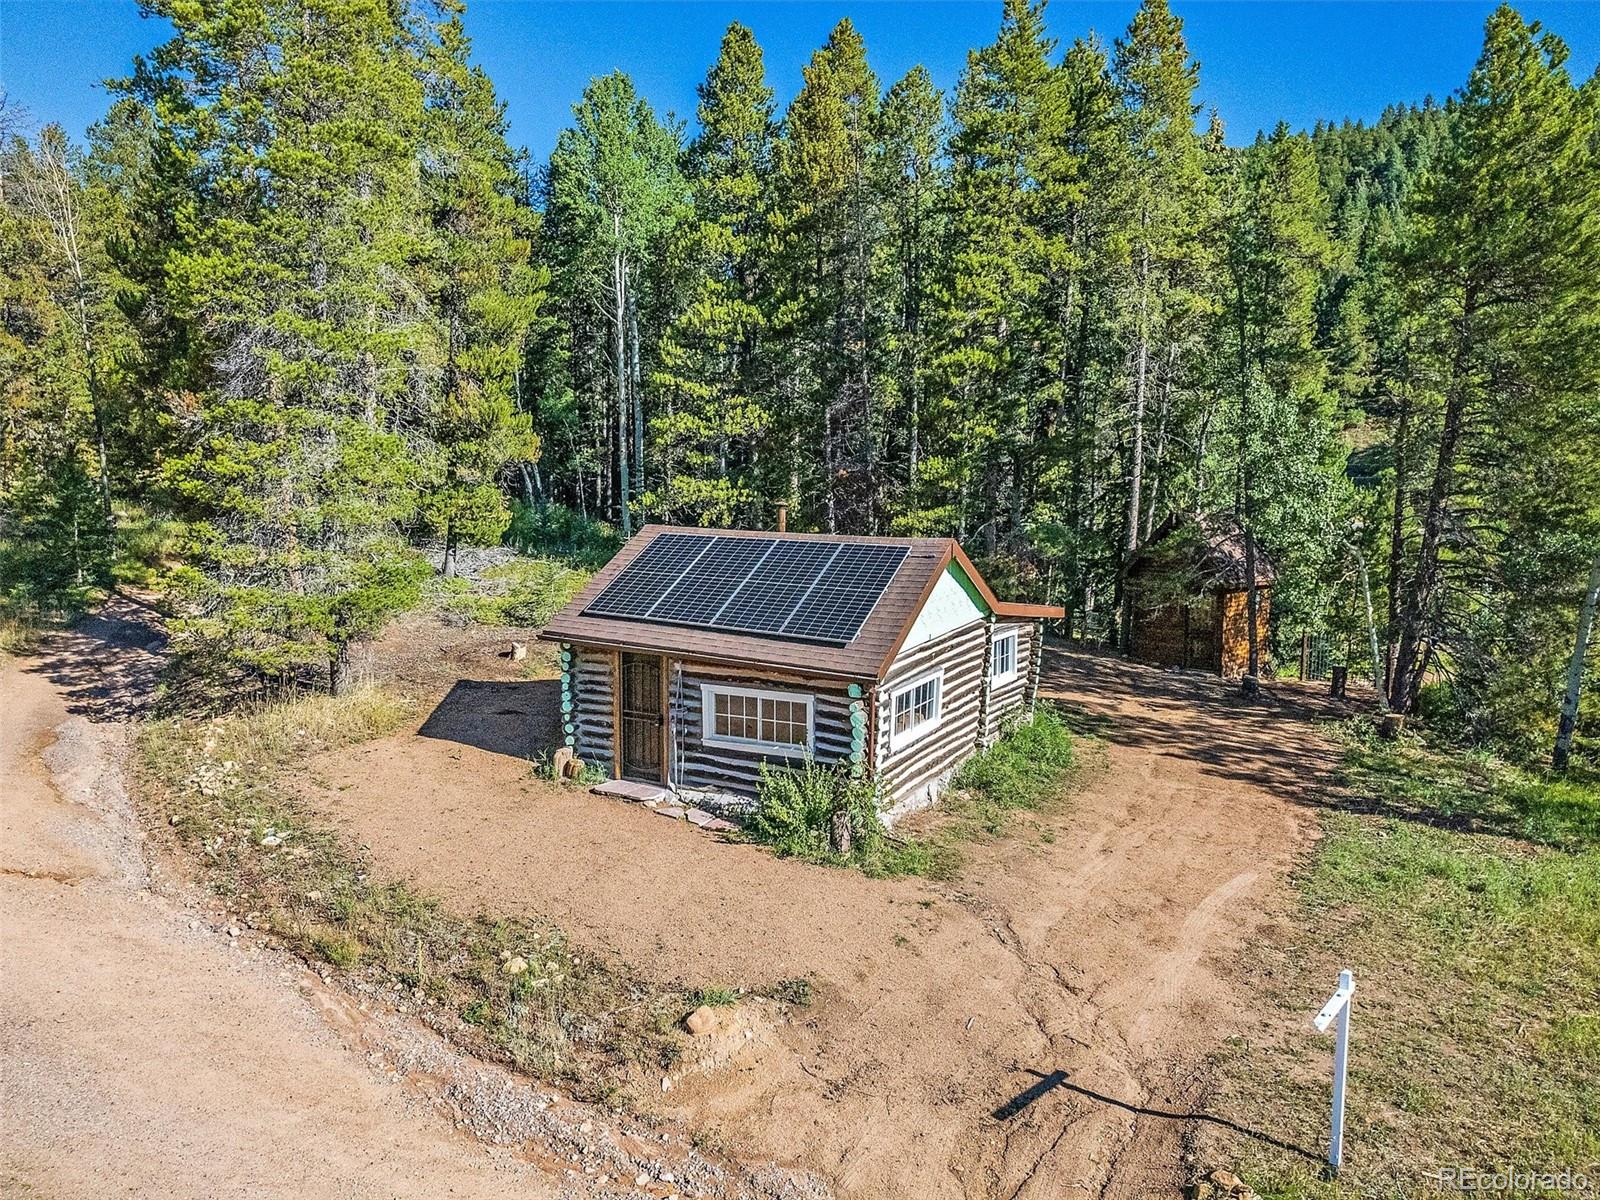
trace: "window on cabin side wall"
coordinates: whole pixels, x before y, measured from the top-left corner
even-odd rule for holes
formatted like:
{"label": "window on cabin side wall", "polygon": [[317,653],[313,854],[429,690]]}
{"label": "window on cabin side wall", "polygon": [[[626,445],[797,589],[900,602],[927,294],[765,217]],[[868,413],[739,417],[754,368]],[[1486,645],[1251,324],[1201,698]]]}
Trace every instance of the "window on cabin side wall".
{"label": "window on cabin side wall", "polygon": [[892,710],[890,744],[891,751],[897,750],[914,742],[938,726],[941,714],[942,673],[934,673],[892,692]]}
{"label": "window on cabin side wall", "polygon": [[995,680],[1008,680],[1017,674],[1018,632],[1014,629],[1000,632],[994,640],[991,655],[991,678]]}

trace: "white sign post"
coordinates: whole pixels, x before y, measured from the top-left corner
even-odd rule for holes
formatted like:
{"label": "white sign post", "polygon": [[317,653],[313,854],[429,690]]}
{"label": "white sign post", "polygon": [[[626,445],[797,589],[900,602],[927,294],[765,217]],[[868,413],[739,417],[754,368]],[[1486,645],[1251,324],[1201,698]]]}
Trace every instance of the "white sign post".
{"label": "white sign post", "polygon": [[1331,1126],[1328,1161],[1333,1173],[1337,1175],[1342,1163],[1344,1107],[1350,1016],[1355,986],[1352,971],[1345,969],[1340,972],[1337,990],[1312,1021],[1318,1032],[1326,1032],[1330,1024],[1337,1019],[1335,1054],[1333,1072]]}

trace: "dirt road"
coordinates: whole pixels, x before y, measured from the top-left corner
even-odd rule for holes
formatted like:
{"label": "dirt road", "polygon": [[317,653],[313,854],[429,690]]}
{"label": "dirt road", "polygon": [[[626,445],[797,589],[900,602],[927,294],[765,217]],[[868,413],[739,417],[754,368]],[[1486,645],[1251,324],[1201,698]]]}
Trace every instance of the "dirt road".
{"label": "dirt road", "polygon": [[1281,896],[1290,866],[1314,833],[1311,806],[1333,762],[1311,720],[1325,710],[1313,696],[1284,685],[1248,705],[1223,681],[1052,651],[1044,687],[1102,729],[1108,763],[1070,807],[979,851],[954,884],[868,880],[854,873],[777,860],[757,847],[727,844],[641,809],[532,779],[521,757],[528,729],[552,711],[549,681],[456,683],[418,729],[314,762],[306,795],[370,848],[379,863],[462,906],[542,914],[658,979],[759,989],[802,975],[815,984],[817,1003],[751,1040],[735,1058],[684,1071],[670,1092],[647,1102],[740,1148],[819,1172],[847,1196],[916,1198],[1176,1195],[1183,1182],[1185,1136],[1205,1085],[1205,1065],[1248,1000],[1236,987],[1232,961]]}
{"label": "dirt road", "polygon": [[487,1197],[556,1195],[549,1176],[507,1153],[493,1157],[356,1054],[351,1041],[318,1012],[316,991],[274,956],[259,956],[152,886],[117,767],[125,748],[125,720],[148,694],[158,640],[136,605],[122,601],[74,633],[53,637],[39,657],[5,665],[0,676],[0,1050],[6,1063],[0,1085],[0,1194],[57,1199],[81,1197]]}

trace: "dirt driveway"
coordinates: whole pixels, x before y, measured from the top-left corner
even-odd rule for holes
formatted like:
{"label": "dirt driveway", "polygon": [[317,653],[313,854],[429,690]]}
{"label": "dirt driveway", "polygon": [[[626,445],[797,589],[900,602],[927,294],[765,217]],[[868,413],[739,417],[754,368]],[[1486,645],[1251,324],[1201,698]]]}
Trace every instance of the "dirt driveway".
{"label": "dirt driveway", "polygon": [[0,1194],[22,1197],[335,1197],[346,1198],[555,1196],[550,1176],[507,1154],[495,1157],[428,1111],[357,1053],[355,1005],[330,1023],[340,1001],[315,986],[315,978],[228,936],[151,879],[117,764],[126,749],[126,720],[150,692],[160,641],[137,604],[118,599],[76,632],[53,637],[38,657],[0,667],[0,1049],[6,1062],[0,1089]]}
{"label": "dirt driveway", "polygon": [[813,981],[817,999],[795,1019],[755,1035],[732,1059],[690,1064],[652,1104],[736,1147],[820,1172],[848,1197],[1171,1196],[1183,1185],[1185,1132],[1206,1085],[1205,1067],[1248,1000],[1235,986],[1235,953],[1261,927],[1315,828],[1310,809],[1333,761],[1311,722],[1328,709],[1315,697],[1286,685],[1248,705],[1221,681],[1052,650],[1043,686],[1104,732],[1106,763],[1070,807],[976,852],[953,884],[869,880],[850,872],[779,861],[756,847],[727,844],[647,811],[533,779],[521,754],[551,716],[548,681],[458,683],[418,730],[314,761],[306,794],[370,848],[380,863],[462,906],[543,914],[657,979],[758,989],[801,975]]}

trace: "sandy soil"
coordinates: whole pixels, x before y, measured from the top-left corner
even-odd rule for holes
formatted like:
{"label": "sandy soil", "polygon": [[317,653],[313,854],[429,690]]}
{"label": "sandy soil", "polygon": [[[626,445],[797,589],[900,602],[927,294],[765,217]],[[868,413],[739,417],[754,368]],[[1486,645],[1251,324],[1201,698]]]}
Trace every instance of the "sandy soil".
{"label": "sandy soil", "polygon": [[[0,851],[0,1046],[6,1065],[0,1085],[0,1194],[34,1197],[488,1197],[557,1195],[551,1177],[507,1152],[492,1156],[355,1052],[355,1032],[363,1024],[354,1006],[341,1006],[312,977],[223,933],[152,883],[117,766],[126,746],[125,719],[136,714],[159,663],[160,641],[136,603],[116,601],[77,632],[52,638],[36,658],[6,665],[0,675],[0,789],[4,839]],[[343,1014],[335,1025],[321,1011],[331,1005]]]}
{"label": "sandy soil", "polygon": [[1334,763],[1311,720],[1331,710],[1310,691],[1283,684],[1248,704],[1222,681],[1052,650],[1044,686],[1106,737],[1106,764],[1070,807],[977,852],[954,884],[871,881],[853,873],[779,861],[756,847],[728,844],[644,810],[531,778],[524,756],[551,737],[554,682],[510,679],[492,664],[450,687],[417,730],[319,759],[308,773],[307,796],[368,846],[381,864],[462,905],[543,914],[657,979],[757,989],[800,975],[813,980],[818,998],[791,1021],[764,1027],[733,1053],[688,1064],[653,1103],[739,1148],[819,1172],[848,1197],[1170,1196],[1181,1188],[1208,1057],[1240,1022],[1234,955],[1262,926],[1314,831],[1311,810]]}

